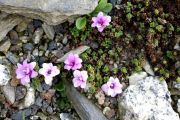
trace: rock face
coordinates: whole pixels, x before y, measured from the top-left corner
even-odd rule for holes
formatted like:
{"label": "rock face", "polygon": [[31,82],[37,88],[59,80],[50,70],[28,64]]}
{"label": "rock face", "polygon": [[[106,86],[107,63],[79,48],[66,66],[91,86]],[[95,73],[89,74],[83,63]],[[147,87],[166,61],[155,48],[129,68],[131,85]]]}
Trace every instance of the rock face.
{"label": "rock face", "polygon": [[59,24],[65,21],[66,20],[71,19],[77,16],[87,14],[93,11],[97,5],[98,4],[98,0],[37,0],[39,1],[31,0],[15,0],[17,1],[11,0],[0,0],[0,10],[1,10],[7,13],[19,14],[24,16],[32,18],[39,19],[48,23],[48,24],[55,25]]}
{"label": "rock face", "polygon": [[131,85],[124,91],[122,96],[119,99],[119,106],[120,116],[123,116],[122,120],[179,120],[179,117],[177,113],[172,109],[171,102],[170,93],[168,90],[167,85],[165,81],[161,81],[158,79],[154,77],[147,77],[143,79],[138,81],[136,84],[132,85]]}

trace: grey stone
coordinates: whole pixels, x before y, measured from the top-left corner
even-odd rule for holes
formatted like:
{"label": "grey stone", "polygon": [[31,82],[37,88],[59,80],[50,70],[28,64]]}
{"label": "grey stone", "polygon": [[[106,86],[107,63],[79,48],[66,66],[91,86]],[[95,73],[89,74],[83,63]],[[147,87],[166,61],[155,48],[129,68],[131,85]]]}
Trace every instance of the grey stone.
{"label": "grey stone", "polygon": [[68,41],[67,36],[64,36],[63,40],[62,41],[63,44],[67,44]]}
{"label": "grey stone", "polygon": [[12,44],[18,44],[19,38],[19,37],[16,31],[12,30],[9,32],[10,39]]}
{"label": "grey stone", "polygon": [[16,55],[11,52],[8,52],[6,55],[6,57],[11,63],[16,64],[18,63],[19,59]]}
{"label": "grey stone", "polygon": [[22,118],[26,117],[25,118],[31,115],[32,111],[31,109],[23,109],[25,110],[21,110],[13,114],[11,117],[13,120],[25,120]]}
{"label": "grey stone", "polygon": [[6,100],[12,104],[15,102],[15,88],[9,85],[6,85],[2,87],[2,91],[6,99]]}
{"label": "grey stone", "polygon": [[2,11],[13,14],[18,14],[29,17],[35,19],[39,19],[46,22],[47,24],[56,25],[57,25],[69,19],[70,20],[75,17],[82,15],[88,14],[92,12],[96,7],[98,4],[98,0],[39,0],[38,2],[33,0],[15,0],[17,1],[11,0],[0,0],[0,7],[1,11]]}
{"label": "grey stone", "polygon": [[50,114],[54,113],[53,112],[53,108],[50,106],[47,107],[47,112]]}
{"label": "grey stone", "polygon": [[1,65],[0,63],[0,77],[1,75],[0,80],[0,86],[5,85],[9,84],[8,83],[11,78],[10,72],[8,68],[9,67],[4,66],[6,65]]}
{"label": "grey stone", "polygon": [[31,43],[27,43],[23,45],[24,52],[25,51],[32,51],[34,49],[34,45]]}
{"label": "grey stone", "polygon": [[119,111],[120,115],[118,115],[123,117],[120,119],[127,120],[179,120],[179,117],[177,113],[172,109],[171,102],[170,91],[169,93],[167,85],[165,81],[160,81],[158,78],[154,77],[147,77],[139,81],[133,85],[131,85],[124,91],[122,95],[119,99]]}
{"label": "grey stone", "polygon": [[16,98],[16,102],[17,101],[25,97],[27,89],[26,91],[26,88],[23,86],[18,86],[17,85],[15,94]]}
{"label": "grey stone", "polygon": [[43,99],[39,96],[39,98],[38,96],[35,102],[35,106],[36,105],[39,107],[43,106],[42,105],[42,103]]}
{"label": "grey stone", "polygon": [[55,41],[51,41],[48,45],[48,50],[53,50],[57,49],[57,43]]}
{"label": "grey stone", "polygon": [[76,111],[82,120],[107,120],[107,119],[98,108],[85,97],[78,92],[74,87],[65,80],[63,80],[67,83],[65,83],[66,91],[67,96],[74,107]]}
{"label": "grey stone", "polygon": [[49,24],[44,23],[42,26],[43,29],[49,39],[53,40],[54,36],[55,36],[55,32],[53,26],[47,25]]}
{"label": "grey stone", "polygon": [[0,51],[6,53],[9,49],[11,45],[11,43],[9,39],[5,39],[7,40],[1,41],[0,46]]}
{"label": "grey stone", "polygon": [[42,28],[36,28],[38,29],[34,32],[33,36],[33,40],[35,44],[38,44],[42,38],[44,32]]}
{"label": "grey stone", "polygon": [[[0,21],[0,41],[5,37],[10,30],[11,30],[18,24],[22,21],[22,17],[11,15],[10,15],[6,17]],[[0,7],[1,5],[1,0],[0,2]]]}

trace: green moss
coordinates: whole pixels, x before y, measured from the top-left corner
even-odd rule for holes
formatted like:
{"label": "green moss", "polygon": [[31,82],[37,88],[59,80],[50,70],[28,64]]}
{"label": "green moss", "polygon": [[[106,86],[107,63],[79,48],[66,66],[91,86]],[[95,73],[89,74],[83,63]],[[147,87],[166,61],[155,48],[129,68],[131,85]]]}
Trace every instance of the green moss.
{"label": "green moss", "polygon": [[121,70],[122,73],[126,74],[127,72],[127,71],[126,67],[122,67]]}
{"label": "green moss", "polygon": [[109,68],[106,64],[103,69],[104,74],[105,73],[108,73],[109,72]]}

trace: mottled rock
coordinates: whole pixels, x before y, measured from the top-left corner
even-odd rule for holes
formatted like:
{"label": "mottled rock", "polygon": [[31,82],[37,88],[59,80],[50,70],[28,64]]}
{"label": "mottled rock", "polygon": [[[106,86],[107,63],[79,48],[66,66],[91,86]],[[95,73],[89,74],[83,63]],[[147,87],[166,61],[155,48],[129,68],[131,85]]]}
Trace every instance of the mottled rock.
{"label": "mottled rock", "polygon": [[42,28],[36,28],[38,29],[34,32],[33,36],[33,40],[35,44],[38,44],[40,41],[42,37],[44,32]]}
{"label": "mottled rock", "polygon": [[104,104],[105,99],[105,95],[104,95],[103,91],[99,91],[99,92],[95,94],[96,99],[97,99],[99,104],[101,105]]}
{"label": "mottled rock", "polygon": [[105,114],[108,119],[112,118],[115,114],[115,110],[108,107],[105,107],[103,110],[103,114]]}
{"label": "mottled rock", "polygon": [[[4,18],[0,21],[0,41],[5,37],[10,30],[11,30],[18,24],[22,21],[22,17],[17,16],[13,15],[10,15]],[[1,0],[0,2],[1,3]],[[1,4],[0,5],[1,7]]]}
{"label": "mottled rock", "polygon": [[7,40],[1,41],[0,46],[0,51],[6,53],[9,49],[11,45],[11,43],[9,39],[5,39]]}
{"label": "mottled rock", "polygon": [[160,81],[158,78],[154,77],[147,77],[141,80],[140,80],[133,85],[131,85],[124,91],[122,95],[119,99],[119,108],[120,116],[124,117],[121,119],[126,120],[179,120],[179,117],[177,113],[172,109],[171,102],[170,91],[169,93],[167,85],[165,81]]}
{"label": "mottled rock", "polygon": [[15,91],[16,101],[17,101],[25,97],[26,93],[26,88],[23,86],[20,86],[16,87],[16,93]]}
{"label": "mottled rock", "polygon": [[13,104],[15,101],[15,88],[9,85],[6,85],[2,87],[2,91],[7,101],[11,104]]}
{"label": "mottled rock", "polygon": [[11,78],[10,72],[8,68],[9,67],[4,66],[6,65],[1,65],[0,63],[0,77],[1,75],[0,80],[0,86],[5,85],[9,84],[8,83]]}
{"label": "mottled rock", "polygon": [[96,7],[98,3],[98,0],[56,0],[39,0],[38,2],[33,0],[15,0],[17,1],[11,0],[0,0],[0,7],[1,11],[2,11],[13,14],[18,14],[29,17],[35,19],[39,19],[46,22],[47,23],[53,25],[57,25],[69,19],[69,20],[80,15],[83,15],[91,13]]}
{"label": "mottled rock", "polygon": [[44,31],[49,39],[53,40],[54,36],[55,36],[55,32],[53,26],[51,26],[45,23],[43,23],[42,27]]}
{"label": "mottled rock", "polygon": [[72,85],[66,82],[65,87],[66,85],[66,92],[67,96],[74,107],[76,111],[82,120],[107,120],[107,119],[98,108],[85,97],[78,92]]}

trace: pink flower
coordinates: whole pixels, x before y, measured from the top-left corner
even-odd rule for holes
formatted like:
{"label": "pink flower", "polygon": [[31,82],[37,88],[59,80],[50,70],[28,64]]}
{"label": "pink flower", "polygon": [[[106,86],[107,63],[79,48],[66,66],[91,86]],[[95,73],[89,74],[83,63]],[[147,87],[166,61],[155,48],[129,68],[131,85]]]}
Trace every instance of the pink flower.
{"label": "pink flower", "polygon": [[64,69],[71,70],[69,69],[75,70],[80,69],[82,66],[81,62],[82,64],[82,58],[81,60],[77,54],[71,54],[73,53],[69,54],[69,55],[65,61],[64,63],[65,63]]}
{"label": "pink flower", "polygon": [[121,93],[122,91],[122,83],[121,85],[118,78],[116,78],[110,77],[110,78],[106,84],[102,85],[101,89],[108,95],[112,97],[115,97],[116,95]]}
{"label": "pink flower", "polygon": [[74,76],[73,81],[74,87],[78,87],[85,88],[86,86],[86,84],[88,76],[87,71],[83,71],[75,70],[73,73]]}
{"label": "pink flower", "polygon": [[43,66],[44,67],[39,70],[39,74],[43,75],[45,79],[44,79],[46,84],[50,85],[51,87],[53,78],[54,77],[60,73],[59,68],[58,70],[57,66],[53,66],[53,64],[51,63],[43,63],[42,67]]}
{"label": "pink flower", "polygon": [[97,27],[99,32],[102,32],[106,26],[108,26],[111,21],[111,17],[103,14],[103,12],[99,12],[97,16],[98,17],[93,17],[92,20],[93,22],[91,26],[93,27]]}
{"label": "pink flower", "polygon": [[16,78],[21,80],[21,84],[25,85],[29,83],[31,78],[33,78],[37,76],[39,74],[35,71],[34,70],[34,69],[36,65],[36,63],[35,62],[27,63],[27,60],[25,60],[24,59],[23,64],[19,64],[18,62],[16,72]]}

